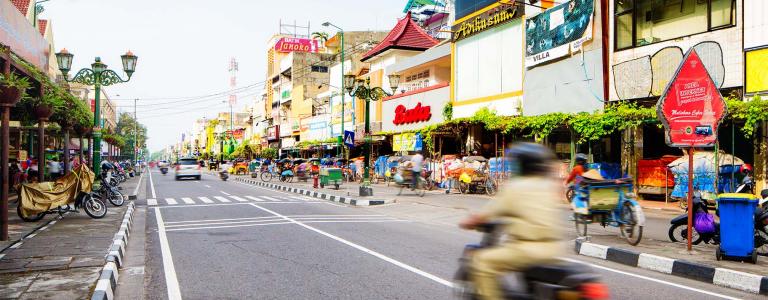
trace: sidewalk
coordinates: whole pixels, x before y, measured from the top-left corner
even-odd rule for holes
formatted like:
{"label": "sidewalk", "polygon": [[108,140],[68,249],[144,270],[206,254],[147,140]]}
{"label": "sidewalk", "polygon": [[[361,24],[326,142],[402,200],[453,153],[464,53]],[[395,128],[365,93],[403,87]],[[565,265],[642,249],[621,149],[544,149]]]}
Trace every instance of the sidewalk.
{"label": "sidewalk", "polygon": [[[55,215],[48,215],[39,223],[19,224],[17,236],[26,236],[23,240],[0,252],[0,299],[85,299],[89,298],[105,263],[105,257],[113,243],[113,237],[118,230],[129,205],[127,200],[125,205],[117,207],[107,203],[108,208],[107,215],[101,219],[93,219],[83,212],[65,214],[62,219]],[[120,186],[126,197],[134,192],[135,188],[140,182],[140,177],[133,177]],[[18,217],[14,205],[10,214],[13,224],[17,224]],[[33,233],[28,234],[30,228],[42,227]]]}

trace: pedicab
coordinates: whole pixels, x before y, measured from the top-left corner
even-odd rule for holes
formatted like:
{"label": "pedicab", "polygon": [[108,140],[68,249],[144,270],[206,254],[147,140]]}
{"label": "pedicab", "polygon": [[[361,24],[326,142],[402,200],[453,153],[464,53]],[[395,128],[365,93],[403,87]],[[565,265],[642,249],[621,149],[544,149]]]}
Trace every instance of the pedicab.
{"label": "pedicab", "polygon": [[[418,196],[423,197],[426,191],[426,180],[419,174],[414,174],[411,162],[407,161],[399,166],[396,174],[394,177],[394,181],[400,188],[397,195],[400,196],[405,188],[409,188],[413,191],[415,191]],[[418,176],[417,182],[417,186],[413,186],[413,176]]]}
{"label": "pedicab", "polygon": [[62,215],[68,212],[79,212],[79,208],[83,208],[87,215],[96,219],[103,218],[107,212],[107,207],[103,201],[92,196],[93,186],[95,175],[85,164],[81,164],[69,173],[53,182],[31,183],[26,183],[18,185],[19,197],[19,203],[17,207],[17,212],[20,218],[27,222],[33,222],[42,219],[45,215],[57,213]]}
{"label": "pedicab", "polygon": [[458,174],[458,186],[459,190],[462,194],[477,193],[485,193],[492,196],[496,194],[498,190],[497,184],[490,175],[489,167],[487,158],[480,156],[469,156],[465,158],[465,167],[461,169],[462,170],[453,174]]}
{"label": "pedicab", "polygon": [[387,163],[386,165],[387,169],[385,173],[385,180],[388,186],[392,182],[394,181],[394,176],[397,174],[399,165],[406,161],[410,161],[410,156],[393,155],[387,158]]}
{"label": "pedicab", "polygon": [[309,175],[309,171],[310,167],[306,160],[301,158],[299,159],[295,159],[293,162],[294,170],[294,174],[296,178],[300,181],[302,181],[307,182],[310,176]]}
{"label": "pedicab", "polygon": [[233,162],[233,170],[232,174],[239,175],[245,175],[249,174],[248,167],[248,162],[243,161]]}
{"label": "pedicab", "polygon": [[287,159],[282,159],[277,162],[277,164],[280,176],[279,179],[282,182],[291,182],[294,176],[294,173],[292,167],[292,161],[286,158]]}
{"label": "pedicab", "polygon": [[578,237],[587,237],[587,228],[589,224],[597,223],[604,227],[610,226],[619,228],[621,237],[625,239],[631,245],[636,245],[641,241],[645,219],[642,208],[635,199],[631,178],[626,178],[611,180],[595,180],[581,177],[577,181],[574,198],[571,203],[574,213],[574,221]]}

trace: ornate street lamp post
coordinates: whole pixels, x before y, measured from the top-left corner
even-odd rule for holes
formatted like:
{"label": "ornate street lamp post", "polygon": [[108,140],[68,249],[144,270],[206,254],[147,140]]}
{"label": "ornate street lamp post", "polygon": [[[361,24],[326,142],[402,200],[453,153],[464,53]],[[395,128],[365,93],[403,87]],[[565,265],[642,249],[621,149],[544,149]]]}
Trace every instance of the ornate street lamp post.
{"label": "ornate street lamp post", "polygon": [[219,162],[217,165],[217,169],[220,169],[222,162],[223,164],[224,158],[224,140],[225,142],[227,136],[225,132],[221,132],[219,133],[215,133],[215,139],[219,141],[220,145],[220,149],[219,158],[220,156]]}
{"label": "ornate street lamp post", "polygon": [[101,86],[109,86],[114,84],[128,82],[135,70],[138,57],[129,51],[121,57],[124,72],[126,73],[128,78],[124,80],[114,71],[107,69],[107,65],[101,62],[100,57],[96,57],[90,69],[84,68],[77,72],[75,76],[70,80],[67,75],[71,68],[72,61],[74,55],[64,49],[56,54],[57,62],[65,80],[69,82],[75,82],[94,86],[95,94],[94,122],[93,137],[94,142],[92,148],[93,155],[92,159],[93,169],[95,174],[100,174],[101,156],[101,125],[100,100]]}
{"label": "ornate street lamp post", "polygon": [[347,91],[352,98],[359,98],[365,101],[365,123],[364,138],[365,142],[364,157],[364,166],[363,183],[360,187],[359,192],[359,196],[372,196],[373,194],[370,184],[370,145],[371,141],[370,130],[370,101],[377,101],[386,96],[390,96],[395,92],[399,84],[400,79],[400,75],[388,75],[391,89],[393,93],[389,93],[385,91],[380,87],[370,87],[370,79],[355,79],[355,75],[344,75],[344,83]]}

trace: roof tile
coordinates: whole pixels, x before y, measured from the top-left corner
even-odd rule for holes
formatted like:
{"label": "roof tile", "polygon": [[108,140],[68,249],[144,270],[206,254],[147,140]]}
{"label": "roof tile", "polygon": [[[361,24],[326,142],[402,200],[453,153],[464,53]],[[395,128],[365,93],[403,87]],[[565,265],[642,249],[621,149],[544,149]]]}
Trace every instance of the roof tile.
{"label": "roof tile", "polygon": [[362,61],[365,61],[381,53],[390,49],[402,49],[425,50],[437,45],[439,41],[435,39],[428,34],[412,20],[410,11],[404,18],[400,19],[393,29],[390,32],[379,44],[369,51],[363,56]]}
{"label": "roof tile", "polygon": [[11,0],[11,1],[16,8],[23,14],[21,15],[26,15],[28,11],[31,0]]}
{"label": "roof tile", "polygon": [[44,36],[45,34],[48,23],[48,20],[44,20],[40,19],[42,20],[38,20],[38,27],[40,34]]}

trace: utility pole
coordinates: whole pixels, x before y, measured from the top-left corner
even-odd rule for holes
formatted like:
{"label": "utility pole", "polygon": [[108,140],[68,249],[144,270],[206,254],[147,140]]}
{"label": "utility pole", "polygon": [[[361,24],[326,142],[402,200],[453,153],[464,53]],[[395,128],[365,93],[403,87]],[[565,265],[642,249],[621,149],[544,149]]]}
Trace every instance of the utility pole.
{"label": "utility pole", "polygon": [[133,151],[133,163],[136,164],[137,162],[137,152],[138,146],[137,133],[138,129],[137,108],[137,104],[138,98],[134,99],[134,130]]}

